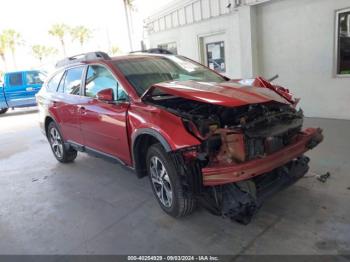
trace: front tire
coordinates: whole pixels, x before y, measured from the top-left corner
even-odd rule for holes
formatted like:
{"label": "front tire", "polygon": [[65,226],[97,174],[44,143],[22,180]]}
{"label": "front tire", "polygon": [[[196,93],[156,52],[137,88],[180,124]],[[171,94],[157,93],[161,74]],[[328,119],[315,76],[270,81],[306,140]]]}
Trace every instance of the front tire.
{"label": "front tire", "polygon": [[174,217],[182,217],[191,214],[195,208],[195,199],[191,196],[185,194],[179,177],[172,161],[160,144],[153,144],[148,150],[146,159],[147,163],[147,170],[153,192],[161,208],[168,214]]}
{"label": "front tire", "polygon": [[8,108],[4,108],[0,109],[0,114],[5,114],[8,110]]}
{"label": "front tire", "polygon": [[66,163],[73,162],[77,156],[77,152],[74,148],[69,148],[67,149],[62,138],[62,136],[55,122],[51,122],[48,127],[47,134],[48,139],[53,153],[55,157],[58,161],[62,163]]}

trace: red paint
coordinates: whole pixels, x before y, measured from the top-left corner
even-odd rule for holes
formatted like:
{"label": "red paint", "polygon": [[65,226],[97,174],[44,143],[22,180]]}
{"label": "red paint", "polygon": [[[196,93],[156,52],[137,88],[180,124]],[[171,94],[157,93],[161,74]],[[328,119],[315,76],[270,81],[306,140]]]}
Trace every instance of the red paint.
{"label": "red paint", "polygon": [[89,147],[111,155],[117,157],[127,164],[131,165],[130,153],[128,141],[127,124],[127,112],[129,104],[125,103],[115,104],[109,104],[105,102],[90,98],[80,105],[79,115],[80,113],[80,126],[84,141],[83,144]]}
{"label": "red paint", "polygon": [[56,121],[59,125],[62,134],[65,140],[72,140],[80,144],[83,144],[83,139],[82,134],[80,131],[80,122],[78,109],[79,103],[86,98],[73,95],[62,94],[60,93],[56,93],[49,96],[50,98],[50,104],[48,108],[49,113]]}
{"label": "red paint", "polygon": [[106,89],[102,90],[97,93],[97,99],[103,101],[114,101],[114,94],[113,89],[109,88],[111,89]]}
{"label": "red paint", "polygon": [[169,82],[157,84],[151,87],[143,96],[150,96],[155,89],[158,89],[165,93],[189,99],[207,103],[230,107],[235,107],[250,104],[263,103],[271,101],[275,101],[283,103],[289,103],[286,99],[277,94],[271,90],[248,86],[242,86],[237,83],[227,82],[221,84],[215,83],[207,83],[191,81],[185,81],[181,82]]}
{"label": "red paint", "polygon": [[263,78],[261,77],[257,77],[254,81],[252,85],[253,86],[258,87],[262,87],[267,88],[275,92],[279,95],[283,97],[292,104],[296,103],[295,102],[292,98],[292,96],[289,91],[289,90],[279,86],[275,85],[274,85]]}

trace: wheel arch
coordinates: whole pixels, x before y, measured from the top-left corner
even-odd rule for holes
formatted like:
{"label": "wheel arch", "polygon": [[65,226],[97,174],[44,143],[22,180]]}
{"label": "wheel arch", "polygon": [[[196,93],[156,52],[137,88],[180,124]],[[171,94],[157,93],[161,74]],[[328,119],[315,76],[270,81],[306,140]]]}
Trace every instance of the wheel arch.
{"label": "wheel arch", "polygon": [[44,122],[44,128],[46,136],[47,136],[48,127],[51,122],[55,122],[54,118],[50,116],[46,116]]}
{"label": "wheel arch", "polygon": [[172,150],[170,145],[167,141],[162,134],[155,130],[150,128],[143,128],[138,130],[131,136],[132,144],[132,156],[135,170],[138,177],[141,178],[147,175],[146,160],[145,156],[147,153],[148,148],[152,145],[156,143],[160,143],[163,147],[166,152],[170,152]]}
{"label": "wheel arch", "polygon": [[50,114],[45,115],[44,124],[43,128],[45,132],[46,137],[47,135],[48,128],[50,123],[52,122],[56,123],[57,127],[61,134],[64,139],[64,134],[63,134],[61,129],[58,123],[58,122],[55,117]]}

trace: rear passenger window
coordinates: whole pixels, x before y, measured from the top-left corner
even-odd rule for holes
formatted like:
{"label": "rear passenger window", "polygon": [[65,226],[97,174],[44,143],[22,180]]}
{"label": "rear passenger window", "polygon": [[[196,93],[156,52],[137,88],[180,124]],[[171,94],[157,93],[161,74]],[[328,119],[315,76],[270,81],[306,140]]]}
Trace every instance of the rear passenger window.
{"label": "rear passenger window", "polygon": [[75,67],[77,68],[68,69],[66,73],[65,80],[64,78],[63,91],[64,93],[71,94],[79,95],[80,94],[81,80],[84,67]]}
{"label": "rear passenger window", "polygon": [[13,73],[9,75],[9,82],[10,86],[19,86],[23,85],[22,73]]}
{"label": "rear passenger window", "polygon": [[63,71],[61,71],[51,78],[52,79],[48,82],[47,87],[47,91],[52,92],[56,92],[61,79],[63,74]]}

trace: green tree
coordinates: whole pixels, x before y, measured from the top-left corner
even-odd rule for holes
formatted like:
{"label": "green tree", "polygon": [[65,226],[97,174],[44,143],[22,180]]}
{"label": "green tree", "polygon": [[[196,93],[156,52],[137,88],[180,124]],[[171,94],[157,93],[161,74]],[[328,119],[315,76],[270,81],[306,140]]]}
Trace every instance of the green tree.
{"label": "green tree", "polygon": [[5,37],[7,45],[10,50],[12,55],[13,61],[14,66],[16,67],[16,63],[15,54],[17,46],[21,44],[22,42],[22,38],[20,34],[16,31],[12,29],[8,29],[3,31],[3,34]]}
{"label": "green tree", "polygon": [[3,60],[5,68],[5,70],[7,70],[7,66],[5,54],[7,50],[7,40],[5,35],[4,34],[0,34],[0,55],[2,60]]}
{"label": "green tree", "polygon": [[114,56],[120,53],[121,51],[119,47],[115,45],[110,48],[110,52],[109,53],[113,56]]}
{"label": "green tree", "polygon": [[81,26],[78,26],[71,28],[70,33],[73,40],[78,40],[81,46],[82,47],[87,40],[91,38],[92,34],[92,32],[89,28],[79,25]]}
{"label": "green tree", "polygon": [[48,32],[49,32],[49,34],[53,36],[58,38],[60,42],[64,56],[66,56],[65,38],[66,34],[70,31],[69,25],[68,27],[66,24],[54,24]]}
{"label": "green tree", "polygon": [[52,47],[49,47],[42,45],[37,44],[32,46],[32,50],[33,56],[41,62],[43,59],[44,58],[52,55],[57,54],[58,50]]}

